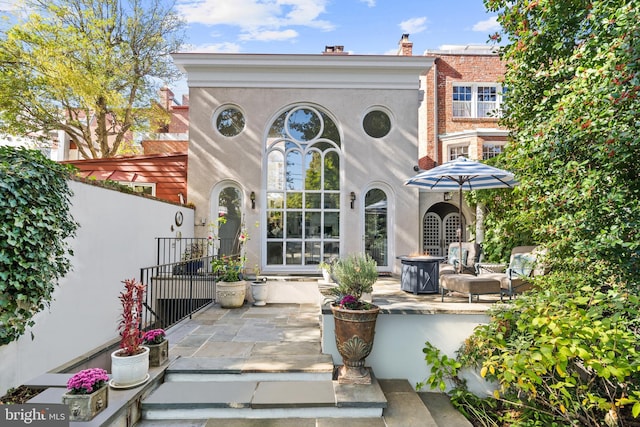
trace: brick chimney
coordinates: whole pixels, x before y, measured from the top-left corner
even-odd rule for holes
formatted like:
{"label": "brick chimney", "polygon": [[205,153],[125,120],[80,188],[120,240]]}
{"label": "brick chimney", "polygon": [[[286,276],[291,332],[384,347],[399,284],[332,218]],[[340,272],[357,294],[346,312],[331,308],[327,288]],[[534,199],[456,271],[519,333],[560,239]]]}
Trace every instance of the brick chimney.
{"label": "brick chimney", "polygon": [[344,46],[342,45],[337,45],[333,46],[325,46],[325,51],[324,49],[323,55],[345,55],[348,53],[344,52]]}
{"label": "brick chimney", "polygon": [[409,34],[404,33],[406,34],[402,34],[402,36],[399,42],[398,53],[399,56],[412,56],[412,49],[413,43],[409,41]]}
{"label": "brick chimney", "polygon": [[174,94],[167,86],[163,86],[160,90],[159,99],[160,97],[159,102],[165,110],[169,111],[170,107],[173,106],[174,100]]}

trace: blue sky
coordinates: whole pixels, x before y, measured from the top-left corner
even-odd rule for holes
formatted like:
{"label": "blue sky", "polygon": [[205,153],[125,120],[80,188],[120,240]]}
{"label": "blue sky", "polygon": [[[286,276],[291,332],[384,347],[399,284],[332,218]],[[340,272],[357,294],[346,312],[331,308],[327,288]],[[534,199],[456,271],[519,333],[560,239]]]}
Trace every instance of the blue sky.
{"label": "blue sky", "polygon": [[401,35],[406,32],[413,43],[413,54],[422,54],[426,50],[438,50],[444,45],[485,44],[489,34],[498,30],[494,14],[486,13],[482,0],[291,0],[177,0],[176,9],[188,21],[187,50],[200,52],[279,53],[312,54],[321,53],[327,45],[343,45],[346,51],[353,54],[395,54]]}

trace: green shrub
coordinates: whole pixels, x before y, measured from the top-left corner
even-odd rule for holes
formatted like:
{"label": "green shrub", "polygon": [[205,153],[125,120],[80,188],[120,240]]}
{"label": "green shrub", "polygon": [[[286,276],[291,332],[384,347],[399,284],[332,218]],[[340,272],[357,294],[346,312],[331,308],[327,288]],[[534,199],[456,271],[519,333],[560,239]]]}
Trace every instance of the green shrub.
{"label": "green shrub", "polygon": [[50,302],[55,285],[72,268],[67,255],[72,255],[68,239],[74,236],[78,225],[72,218],[69,210],[71,193],[66,179],[70,176],[70,169],[46,158],[38,151],[0,146],[0,345],[7,344],[24,334],[26,327],[33,325],[32,317]]}

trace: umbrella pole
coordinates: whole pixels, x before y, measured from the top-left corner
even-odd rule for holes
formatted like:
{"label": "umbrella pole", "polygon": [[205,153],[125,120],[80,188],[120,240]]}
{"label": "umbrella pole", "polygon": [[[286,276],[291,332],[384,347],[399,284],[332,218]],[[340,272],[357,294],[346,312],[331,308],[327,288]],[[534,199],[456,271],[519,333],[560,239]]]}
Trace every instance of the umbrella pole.
{"label": "umbrella pole", "polygon": [[458,264],[458,273],[462,273],[462,239],[461,241],[462,233],[462,227],[463,223],[462,216],[462,184],[460,184],[459,191],[459,230],[458,237],[459,241]]}

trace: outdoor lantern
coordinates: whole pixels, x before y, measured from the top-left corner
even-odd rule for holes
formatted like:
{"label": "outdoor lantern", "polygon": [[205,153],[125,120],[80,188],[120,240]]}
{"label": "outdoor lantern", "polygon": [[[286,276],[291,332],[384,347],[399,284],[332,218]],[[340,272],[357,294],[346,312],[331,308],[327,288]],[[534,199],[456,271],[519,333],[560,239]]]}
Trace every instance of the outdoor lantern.
{"label": "outdoor lantern", "polygon": [[350,198],[351,206],[350,204],[351,209],[354,209],[354,203],[356,199],[356,197],[355,192],[351,192],[350,194]]}
{"label": "outdoor lantern", "polygon": [[252,209],[255,209],[255,203],[256,195],[254,191],[253,190],[250,194],[250,198],[252,207]]}

